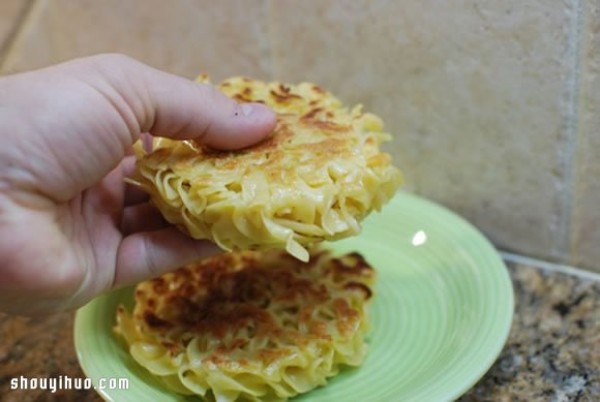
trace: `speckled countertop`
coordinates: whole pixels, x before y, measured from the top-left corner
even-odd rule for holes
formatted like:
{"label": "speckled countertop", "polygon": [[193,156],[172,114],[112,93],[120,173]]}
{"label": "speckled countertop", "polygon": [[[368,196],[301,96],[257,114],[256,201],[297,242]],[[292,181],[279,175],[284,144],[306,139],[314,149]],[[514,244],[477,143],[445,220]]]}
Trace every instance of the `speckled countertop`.
{"label": "speckled countertop", "polygon": [[[531,265],[511,262],[508,266],[515,287],[516,305],[515,316],[509,340],[495,364],[488,372],[460,401],[600,401],[600,281],[546,269],[537,268]],[[0,400],[4,402],[41,401],[102,401],[93,391],[72,391],[64,390],[53,393],[37,390],[10,390],[10,380],[18,377],[51,377],[68,376],[72,378],[84,377],[76,358],[72,340],[73,314],[67,313],[39,319],[33,319],[0,315]]]}

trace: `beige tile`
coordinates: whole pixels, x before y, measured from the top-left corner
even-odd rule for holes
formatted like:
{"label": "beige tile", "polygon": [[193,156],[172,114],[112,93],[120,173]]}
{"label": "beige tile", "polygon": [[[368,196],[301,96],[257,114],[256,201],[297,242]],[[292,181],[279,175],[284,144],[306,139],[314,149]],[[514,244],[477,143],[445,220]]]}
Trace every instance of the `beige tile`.
{"label": "beige tile", "polygon": [[271,36],[276,76],[289,81],[309,80],[322,84],[349,103],[360,102],[383,117],[388,129],[395,134],[395,141],[388,147],[406,173],[410,189],[447,205],[472,221],[500,247],[540,257],[563,258],[567,247],[563,230],[568,219],[565,191],[568,171],[564,166],[571,150],[565,130],[568,120],[570,94],[569,90],[573,69],[570,41],[577,13],[571,5],[574,1],[467,0],[446,2],[431,0],[393,2],[384,0],[300,2],[281,0],[273,3]]}
{"label": "beige tile", "polygon": [[585,18],[582,51],[582,73],[580,78],[579,119],[579,130],[575,188],[575,195],[573,199],[573,213],[571,237],[572,264],[589,268],[600,272],[600,76],[600,7],[596,1],[586,0],[584,4]]}
{"label": "beige tile", "polygon": [[18,26],[27,7],[30,2],[29,0],[4,0],[0,2],[0,56],[3,56],[4,53]]}
{"label": "beige tile", "polygon": [[248,1],[240,0],[230,0],[225,3],[208,0],[195,1],[177,0],[170,1],[156,0],[99,0],[38,0],[27,26],[5,63],[4,70],[19,71],[40,67],[75,57],[103,52],[122,52],[159,68],[192,78],[199,72],[207,72],[215,79],[241,74],[268,78],[271,68],[269,48],[265,33],[266,6],[263,0]]}

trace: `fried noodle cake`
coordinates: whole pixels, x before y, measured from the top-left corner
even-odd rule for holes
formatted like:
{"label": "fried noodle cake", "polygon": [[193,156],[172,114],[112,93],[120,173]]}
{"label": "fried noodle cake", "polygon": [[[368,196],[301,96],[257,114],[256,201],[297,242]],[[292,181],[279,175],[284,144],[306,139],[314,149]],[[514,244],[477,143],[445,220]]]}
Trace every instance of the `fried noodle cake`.
{"label": "fried noodle cake", "polygon": [[[306,246],[325,240],[334,240],[358,234],[361,228],[360,223],[372,210],[378,210],[392,197],[402,180],[399,170],[392,165],[390,155],[379,151],[380,143],[391,137],[383,131],[382,120],[374,114],[362,112],[361,107],[345,108],[336,97],[313,84],[286,85],[276,82],[267,83],[240,77],[225,80],[217,88],[238,102],[263,102],[277,111],[278,121],[273,134],[258,145],[237,151],[217,151],[190,141],[155,139],[152,152],[147,153],[138,148],[137,174],[128,181],[148,192],[152,200],[169,222],[175,224],[194,238],[213,240],[224,250],[284,249],[304,262],[309,258]],[[200,77],[198,81],[206,81],[206,77]]]}
{"label": "fried noodle cake", "polygon": [[124,338],[134,359],[177,393],[202,395],[207,401],[282,401],[326,383],[328,377],[336,375],[344,365],[357,366],[364,360],[366,348],[364,338],[368,327],[367,306],[373,294],[374,271],[358,252],[336,258],[326,251],[311,251],[310,263],[303,263],[281,250],[228,252],[137,285],[135,292],[135,306],[131,314],[122,306],[118,307],[116,332]]}

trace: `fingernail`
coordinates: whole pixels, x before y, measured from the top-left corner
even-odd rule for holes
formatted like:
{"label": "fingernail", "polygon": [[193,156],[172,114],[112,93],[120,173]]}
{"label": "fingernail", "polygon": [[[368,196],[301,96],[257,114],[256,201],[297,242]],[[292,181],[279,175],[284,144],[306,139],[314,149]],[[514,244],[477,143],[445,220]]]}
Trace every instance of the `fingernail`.
{"label": "fingernail", "polygon": [[245,116],[249,116],[253,112],[253,108],[252,105],[245,103],[241,105],[241,110],[243,115]]}

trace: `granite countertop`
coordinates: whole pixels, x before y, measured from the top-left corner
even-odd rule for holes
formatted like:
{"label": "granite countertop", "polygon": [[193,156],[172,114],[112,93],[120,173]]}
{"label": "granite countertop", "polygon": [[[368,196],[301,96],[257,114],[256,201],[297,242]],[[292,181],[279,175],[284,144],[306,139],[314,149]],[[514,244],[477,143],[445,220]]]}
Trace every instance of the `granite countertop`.
{"label": "granite countertop", "polygon": [[[541,269],[531,265],[511,262],[508,266],[515,288],[516,304],[515,317],[508,342],[495,364],[479,382],[458,401],[591,401],[600,400],[600,281],[555,270]],[[25,318],[0,315],[0,398],[3,402],[42,401],[101,401],[100,397],[92,391],[59,390],[54,393],[38,390],[10,390],[10,383],[12,378],[27,377],[60,377],[82,378],[83,374],[78,364],[72,341],[73,313],[64,313],[42,318]]]}

